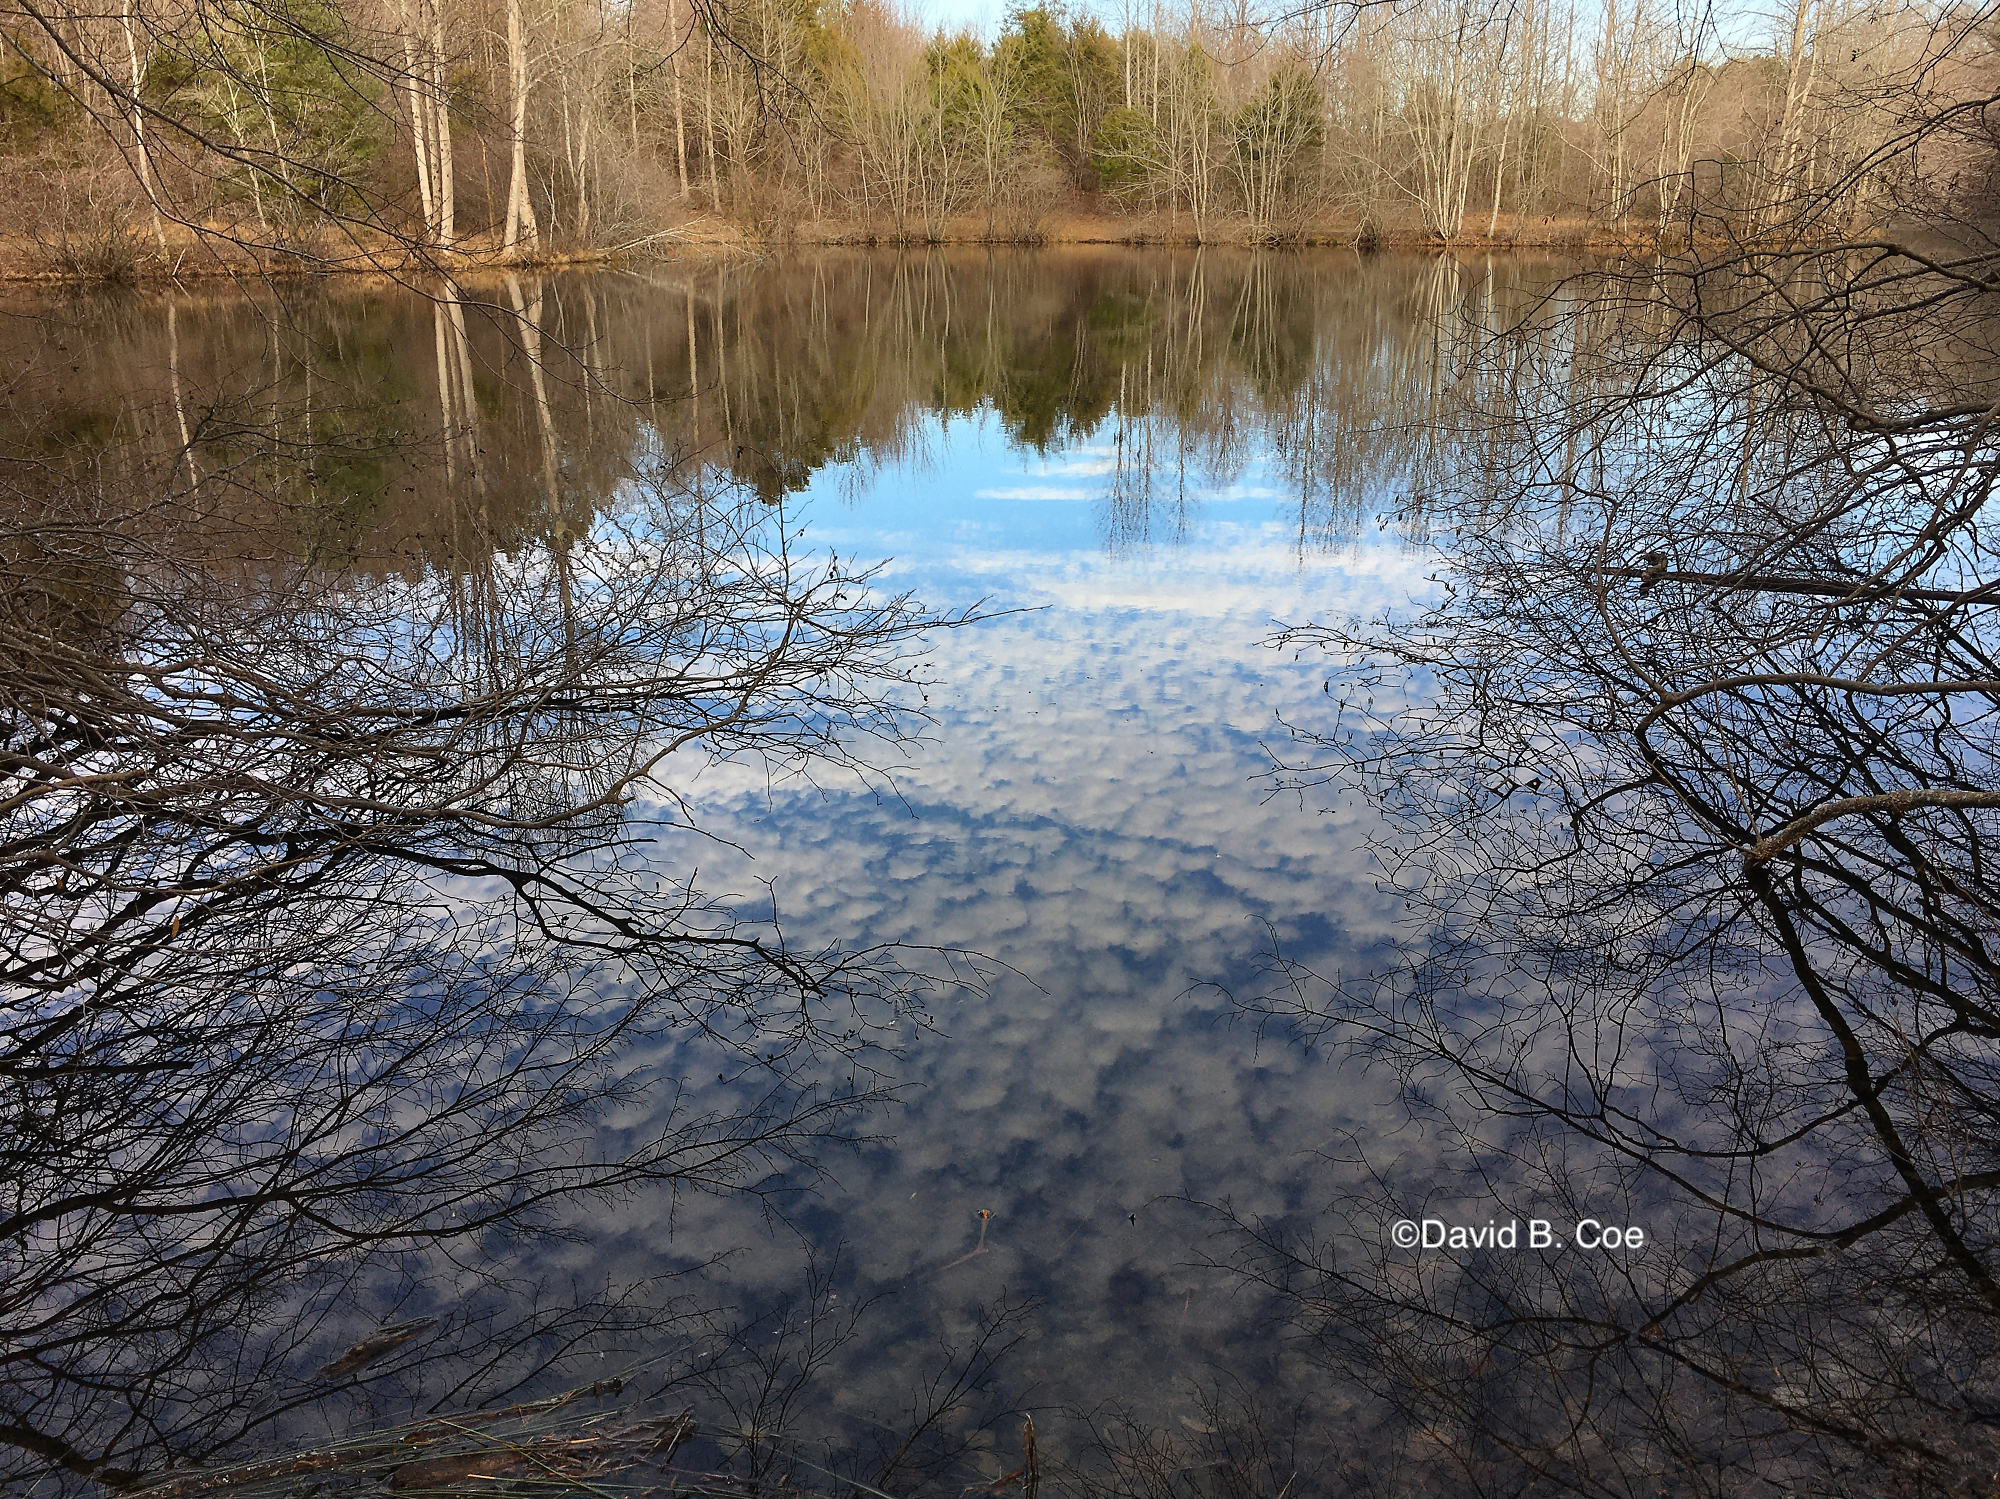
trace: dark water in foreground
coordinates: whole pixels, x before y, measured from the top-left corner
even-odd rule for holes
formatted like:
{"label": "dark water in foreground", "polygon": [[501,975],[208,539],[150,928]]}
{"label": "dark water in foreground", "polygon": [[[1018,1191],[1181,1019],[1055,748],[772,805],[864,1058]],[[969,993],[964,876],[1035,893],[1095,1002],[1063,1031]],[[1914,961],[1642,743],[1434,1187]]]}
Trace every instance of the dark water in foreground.
{"label": "dark water in foreground", "polygon": [[[538,1286],[636,1286],[661,1300],[659,1343],[623,1336],[588,1368],[680,1378],[681,1312],[721,1307],[803,1371],[784,1440],[879,1424],[967,1347],[980,1318],[1009,1307],[1019,1342],[940,1421],[973,1434],[955,1484],[986,1482],[1014,1465],[1011,1411],[1038,1410],[1050,1451],[1077,1453],[1116,1410],[1180,1437],[1210,1428],[1199,1393],[1218,1383],[1274,1405],[1317,1399],[1316,1423],[1335,1430],[1344,1395],[1303,1385],[1255,1296],[1232,1274],[1215,1207],[1300,1225],[1341,1213],[1357,1139],[1378,1167],[1428,1170],[1389,1085],[1243,1022],[1235,1003],[1268,987],[1273,950],[1328,972],[1364,969],[1397,918],[1372,883],[1367,810],[1275,794],[1266,774],[1297,726],[1325,721],[1324,664],[1271,649],[1278,623],[1393,608],[1430,587],[1401,515],[1456,450],[1442,390],[1464,328],[1513,316],[1561,267],[1394,259],[1055,254],[994,260],[840,257],[483,288],[462,308],[397,291],[167,296],[27,311],[0,330],[37,372],[14,393],[17,440],[52,454],[114,436],[174,448],[187,430],[206,464],[243,449],[305,549],[406,577],[473,543],[505,552],[554,526],[587,532],[637,460],[671,455],[702,485],[754,489],[801,549],[884,563],[877,587],[985,617],[929,639],[928,725],[917,742],[871,755],[872,772],[771,779],[761,765],[725,764],[673,781],[699,836],[663,801],[627,811],[664,820],[649,858],[781,920],[795,943],[966,949],[990,960],[984,990],[946,989],[886,1073],[901,1100],[866,1117],[863,1143],[747,1196],[649,1193],[568,1210],[573,1239],[502,1253]],[[771,1421],[736,1384],[685,1387],[713,1431]],[[486,315],[481,299],[524,313],[530,338]],[[609,1125],[643,1129],[643,1101]]]}

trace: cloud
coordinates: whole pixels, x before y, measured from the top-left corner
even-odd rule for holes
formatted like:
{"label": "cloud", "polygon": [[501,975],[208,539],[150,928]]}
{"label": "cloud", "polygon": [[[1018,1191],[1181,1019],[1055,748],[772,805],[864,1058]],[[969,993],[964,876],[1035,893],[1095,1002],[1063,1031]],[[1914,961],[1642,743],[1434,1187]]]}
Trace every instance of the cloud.
{"label": "cloud", "polygon": [[974,498],[1018,501],[1086,501],[1096,497],[1097,492],[1083,489],[1040,486],[1038,487],[993,488],[974,490]]}

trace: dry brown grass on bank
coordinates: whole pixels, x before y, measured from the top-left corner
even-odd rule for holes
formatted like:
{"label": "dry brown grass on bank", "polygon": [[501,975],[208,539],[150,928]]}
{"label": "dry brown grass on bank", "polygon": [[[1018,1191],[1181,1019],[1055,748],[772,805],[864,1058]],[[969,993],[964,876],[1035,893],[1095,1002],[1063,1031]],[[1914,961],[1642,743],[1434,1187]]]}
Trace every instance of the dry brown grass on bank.
{"label": "dry brown grass on bank", "polygon": [[699,215],[625,242],[598,246],[555,245],[528,252],[504,253],[493,234],[465,236],[449,249],[414,245],[387,234],[329,235],[279,246],[262,246],[246,242],[231,227],[209,226],[201,234],[176,224],[166,227],[164,248],[147,229],[129,224],[89,236],[73,235],[60,240],[0,232],[0,281],[70,285],[117,285],[220,278],[344,275],[462,275],[520,270],[549,271],[607,264],[626,257],[684,250],[697,253],[742,252],[756,244],[740,227],[716,215]]}
{"label": "dry brown grass on bank", "polygon": [[1481,224],[1447,241],[1414,223],[1378,223],[1339,218],[1313,219],[1277,233],[1258,233],[1243,216],[1214,215],[1198,234],[1184,213],[1108,213],[1074,210],[1042,214],[1026,232],[989,234],[981,217],[965,216],[949,220],[941,234],[898,234],[893,226],[878,222],[830,220],[796,226],[783,237],[789,242],[822,245],[899,247],[967,244],[1288,247],[1378,248],[1408,250],[1566,249],[1579,251],[1652,250],[1659,238],[1648,226],[1612,226],[1583,216],[1501,215],[1490,238]]}
{"label": "dry brown grass on bank", "polygon": [[1644,229],[1619,228],[1576,216],[1503,216],[1491,237],[1480,231],[1445,241],[1414,226],[1321,219],[1260,240],[1245,219],[1216,216],[1197,235],[1184,215],[1065,212],[1044,214],[1030,225],[993,233],[974,215],[950,220],[940,234],[900,234],[879,222],[831,220],[794,224],[760,236],[722,215],[700,214],[616,245],[550,247],[531,253],[504,254],[493,235],[468,236],[449,250],[409,245],[388,235],[333,238],[275,248],[246,245],[219,229],[200,236],[185,228],[169,227],[166,248],[133,227],[77,245],[58,245],[20,234],[0,234],[0,281],[57,285],[147,284],[204,279],[359,275],[476,277],[513,271],[559,271],[645,259],[751,253],[775,245],[912,249],[951,246],[1058,246],[1343,248],[1472,252],[1529,250],[1586,253],[1646,253],[1658,248],[1658,236]]}

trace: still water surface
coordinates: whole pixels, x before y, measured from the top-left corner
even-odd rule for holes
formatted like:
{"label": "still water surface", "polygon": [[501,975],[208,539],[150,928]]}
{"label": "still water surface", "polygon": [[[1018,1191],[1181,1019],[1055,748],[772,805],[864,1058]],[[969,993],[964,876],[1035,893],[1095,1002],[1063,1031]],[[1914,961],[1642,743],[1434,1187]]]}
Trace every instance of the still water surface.
{"label": "still water surface", "polygon": [[[782,921],[797,943],[964,949],[991,960],[984,990],[946,990],[890,1070],[902,1103],[869,1119],[867,1142],[760,1198],[644,1196],[581,1216],[575,1242],[535,1251],[538,1274],[634,1284],[705,1264],[695,1296],[754,1315],[826,1276],[821,1310],[867,1304],[793,1412],[803,1433],[896,1407],[984,1311],[1030,1303],[988,1401],[1041,1411],[1059,1444],[1064,1418],[1117,1405],[1151,1427],[1197,1423],[1193,1391],[1222,1377],[1266,1396],[1298,1397],[1279,1339],[1229,1272],[1212,1205],[1301,1224],[1340,1213],[1353,1140],[1418,1184],[1428,1168],[1389,1085],[1240,1021],[1235,1002],[1267,985],[1274,950],[1328,972],[1363,971],[1397,918],[1371,879],[1367,809],[1276,794],[1267,774],[1295,725],[1324,725],[1324,666],[1271,648],[1278,623],[1391,609],[1429,588],[1406,525],[1430,474],[1459,460],[1443,393],[1462,329],[1510,317],[1562,274],[1558,266],[1374,258],[1049,254],[995,260],[840,256],[485,288],[458,307],[399,292],[143,298],[10,325],[41,374],[16,403],[36,442],[53,446],[124,426],[172,447],[184,432],[216,463],[234,422],[319,440],[295,466],[271,468],[304,545],[408,575],[471,536],[503,550],[550,524],[588,529],[634,463],[672,459],[699,485],[753,488],[795,532],[794,547],[883,562],[878,586],[982,617],[929,641],[928,727],[865,775],[771,780],[758,766],[724,765],[678,785],[699,836],[664,802],[630,809],[661,822],[653,858]],[[967,1481],[1000,1473],[997,1456],[977,1458]]]}

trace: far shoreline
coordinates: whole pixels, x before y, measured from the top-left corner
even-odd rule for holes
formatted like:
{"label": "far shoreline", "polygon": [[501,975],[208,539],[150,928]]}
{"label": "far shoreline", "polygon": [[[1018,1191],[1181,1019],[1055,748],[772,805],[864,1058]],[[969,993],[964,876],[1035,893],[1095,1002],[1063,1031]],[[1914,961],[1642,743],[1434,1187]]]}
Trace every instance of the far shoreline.
{"label": "far shoreline", "polygon": [[1048,214],[1002,231],[959,217],[934,232],[902,232],[876,221],[825,221],[760,229],[715,214],[700,215],[616,245],[553,247],[527,254],[505,252],[491,234],[468,235],[449,247],[416,245],[383,233],[377,243],[355,235],[339,245],[248,246],[223,227],[181,230],[163,250],[141,233],[90,247],[49,246],[13,236],[0,240],[0,282],[20,287],[104,287],[224,279],[382,278],[398,284],[416,278],[505,276],[770,254],[796,248],[886,251],[1104,249],[1199,251],[1332,251],[1449,254],[1548,254],[1623,257],[1659,252],[1666,242],[1659,234],[1571,219],[1505,216],[1492,235],[1482,232],[1443,237],[1417,226],[1316,222],[1281,233],[1254,233],[1246,220],[1216,217],[1198,234],[1164,215]]}

